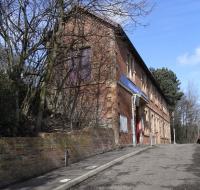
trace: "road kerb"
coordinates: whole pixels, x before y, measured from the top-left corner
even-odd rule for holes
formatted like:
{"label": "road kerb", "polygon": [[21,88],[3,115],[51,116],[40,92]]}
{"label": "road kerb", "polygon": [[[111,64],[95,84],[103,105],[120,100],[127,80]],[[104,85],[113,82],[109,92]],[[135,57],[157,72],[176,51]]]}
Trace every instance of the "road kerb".
{"label": "road kerb", "polygon": [[81,176],[74,179],[64,184],[59,186],[56,188],[53,189],[55,190],[65,190],[70,188],[93,176],[106,169],[116,164],[117,163],[122,161],[128,158],[144,151],[153,147],[149,146],[144,148],[143,148],[139,150],[132,152],[120,157],[105,164],[97,168],[82,175]]}

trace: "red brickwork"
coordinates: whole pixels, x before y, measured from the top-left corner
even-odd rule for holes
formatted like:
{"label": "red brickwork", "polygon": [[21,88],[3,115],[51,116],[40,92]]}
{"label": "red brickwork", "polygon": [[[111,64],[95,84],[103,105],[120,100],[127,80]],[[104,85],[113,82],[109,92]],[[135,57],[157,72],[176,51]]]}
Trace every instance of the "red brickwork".
{"label": "red brickwork", "polygon": [[[169,125],[170,121],[169,112],[167,109],[167,105],[166,101],[164,97],[153,80],[151,74],[146,70],[142,64],[140,59],[134,49],[130,46],[128,42],[120,37],[116,38],[115,48],[117,60],[117,81],[123,73],[125,75],[146,94],[149,99],[149,102],[143,105],[139,105],[140,109],[142,109],[141,114],[145,115],[144,120],[144,125],[145,125],[143,141],[144,144],[149,144],[150,142],[149,137],[151,132],[158,137],[156,143],[164,143],[161,139],[164,134],[167,140],[164,142],[170,142],[170,127]],[[124,113],[128,119],[128,125],[130,125],[130,121],[132,117],[132,111],[130,107],[132,103],[130,97],[128,98],[126,97],[131,95],[125,88],[124,91],[118,98],[119,112]],[[134,62],[133,70],[131,77],[127,72],[127,63],[128,55],[131,55]],[[164,130],[162,135],[160,128],[163,128],[164,124]],[[165,111],[163,110],[165,107]],[[129,136],[129,134],[126,135]],[[153,114],[153,119],[152,117]]]}
{"label": "red brickwork", "polygon": [[15,138],[0,138],[0,187],[22,180],[37,176],[47,172],[56,168],[64,166],[64,162],[65,148],[69,151],[70,158],[69,159],[69,163],[72,163],[90,156],[111,150],[115,147],[114,138],[112,129],[102,128],[92,129],[94,128],[87,128],[81,131],[76,131],[69,133],[64,134],[58,133],[42,134],[38,137],[22,138],[23,137]]}
{"label": "red brickwork", "polygon": [[[67,44],[75,39],[75,40],[79,39],[82,45],[92,48],[92,58],[91,67],[92,65],[91,79],[87,84],[87,92],[89,87],[95,93],[89,96],[94,108],[97,107],[97,117],[99,121],[98,125],[103,125],[113,129],[115,137],[115,143],[130,144],[132,143],[132,133],[131,120],[133,115],[135,116],[134,120],[136,124],[143,117],[144,128],[141,134],[145,135],[143,142],[144,143],[150,142],[147,140],[151,133],[157,138],[156,143],[162,143],[161,139],[166,138],[170,143],[170,131],[169,122],[170,124],[169,112],[167,109],[167,104],[165,99],[149,70],[136,50],[130,43],[129,39],[121,33],[119,27],[118,29],[107,21],[90,14],[82,14],[82,20],[84,24],[82,29],[84,38],[78,37],[72,37],[74,33],[78,33],[79,29],[79,25],[75,25],[72,18],[65,22],[65,31],[67,35],[63,37]],[[132,108],[131,94],[125,89],[118,85],[119,79],[122,74],[126,75],[129,79],[145,93],[149,100],[148,103],[141,99],[140,98],[140,103],[137,108],[138,112],[132,113]],[[119,120],[120,114],[121,114],[127,117],[127,121],[128,133],[121,133],[119,127]],[[131,77],[127,71],[128,55],[132,57],[134,64]]]}
{"label": "red brickwork", "polygon": [[128,133],[126,133],[120,132],[120,144],[132,144],[132,130],[131,125],[132,113],[131,109],[132,109],[130,102],[131,102],[132,95],[125,90],[125,89],[120,86],[118,86],[118,108],[119,112],[118,113],[127,117],[128,121]]}

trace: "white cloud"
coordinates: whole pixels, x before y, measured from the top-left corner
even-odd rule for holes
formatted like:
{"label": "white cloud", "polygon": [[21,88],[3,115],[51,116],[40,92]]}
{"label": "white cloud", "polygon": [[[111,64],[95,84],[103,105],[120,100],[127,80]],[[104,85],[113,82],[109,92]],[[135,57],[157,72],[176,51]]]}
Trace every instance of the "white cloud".
{"label": "white cloud", "polygon": [[191,53],[186,53],[177,57],[177,62],[182,65],[195,65],[200,64],[200,47],[196,48],[194,52],[190,54]]}

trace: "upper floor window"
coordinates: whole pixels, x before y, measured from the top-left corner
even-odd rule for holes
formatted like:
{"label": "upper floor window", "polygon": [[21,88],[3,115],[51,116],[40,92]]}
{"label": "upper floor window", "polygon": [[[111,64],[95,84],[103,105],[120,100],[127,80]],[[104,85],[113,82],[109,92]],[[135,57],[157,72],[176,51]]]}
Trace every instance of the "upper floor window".
{"label": "upper floor window", "polygon": [[153,87],[150,83],[149,87],[150,85],[149,89],[150,88],[149,90],[150,94],[150,100],[153,101]]}
{"label": "upper floor window", "polygon": [[132,56],[131,65],[132,69],[131,67],[132,70],[132,74],[136,73],[135,72],[135,60]]}
{"label": "upper floor window", "polygon": [[162,109],[162,98],[160,94],[159,97],[159,108]]}
{"label": "upper floor window", "polygon": [[147,78],[145,74],[145,73],[142,72],[141,75],[141,83],[142,89],[146,94],[146,92],[147,88],[146,90],[147,86]]}
{"label": "upper floor window", "polygon": [[131,54],[128,54],[127,57],[127,75],[130,79],[132,76],[132,65],[131,67],[132,62],[132,58]]}
{"label": "upper floor window", "polygon": [[145,121],[149,122],[149,111],[146,107],[145,112]]}
{"label": "upper floor window", "polygon": [[90,80],[91,76],[91,48],[83,48],[85,49],[81,49],[69,52],[67,58],[67,66],[69,75],[68,80],[69,78],[69,83],[74,85],[82,82]]}
{"label": "upper floor window", "polygon": [[129,53],[127,56],[127,62],[126,60],[127,68],[127,75],[130,79],[134,79],[135,71],[135,61],[132,55]]}

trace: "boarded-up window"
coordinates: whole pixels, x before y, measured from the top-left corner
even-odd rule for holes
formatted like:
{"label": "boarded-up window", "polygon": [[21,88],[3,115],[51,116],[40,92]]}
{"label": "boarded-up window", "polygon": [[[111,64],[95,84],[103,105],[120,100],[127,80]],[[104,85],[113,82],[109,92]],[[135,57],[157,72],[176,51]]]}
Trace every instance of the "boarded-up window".
{"label": "boarded-up window", "polygon": [[128,133],[128,126],[127,117],[122,115],[120,115],[120,132],[127,133]]}
{"label": "boarded-up window", "polygon": [[68,56],[67,65],[67,66],[69,69],[69,83],[74,84],[79,83],[81,82],[90,80],[91,76],[91,48],[85,48],[75,51],[71,51]]}

